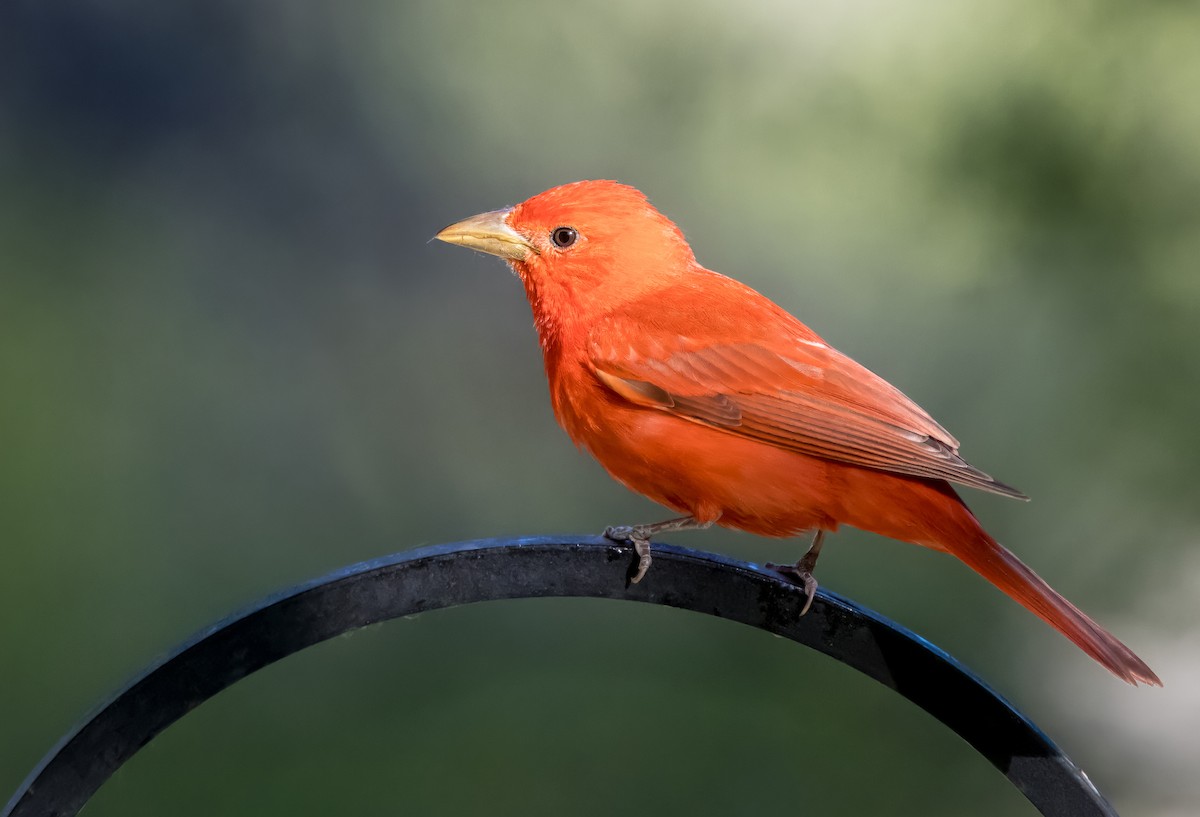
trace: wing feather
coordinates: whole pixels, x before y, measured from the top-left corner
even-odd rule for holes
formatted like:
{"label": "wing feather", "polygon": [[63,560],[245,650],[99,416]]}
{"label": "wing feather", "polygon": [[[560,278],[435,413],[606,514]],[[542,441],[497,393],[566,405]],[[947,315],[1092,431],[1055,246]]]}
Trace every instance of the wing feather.
{"label": "wing feather", "polygon": [[593,343],[591,365],[601,383],[630,401],[789,450],[834,461],[901,474],[945,480],[1012,497],[1025,498],[1018,490],[999,482],[966,462],[958,453],[959,442],[901,392],[849,358],[823,344],[799,337],[782,353],[758,343],[718,343],[706,345],[678,337],[674,353],[664,355],[662,342],[651,345],[656,355],[644,355],[630,347],[619,357]]}

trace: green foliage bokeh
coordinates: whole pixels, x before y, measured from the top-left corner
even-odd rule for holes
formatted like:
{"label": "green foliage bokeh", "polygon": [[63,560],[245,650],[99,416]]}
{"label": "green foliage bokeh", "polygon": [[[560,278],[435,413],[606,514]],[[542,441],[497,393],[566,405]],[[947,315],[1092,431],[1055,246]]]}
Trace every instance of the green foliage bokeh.
{"label": "green foliage bokeh", "polygon": [[[1200,13],[1186,3],[749,3],[458,3],[15,2],[0,7],[0,798],[12,791],[54,739],[127,677],[194,631],[266,593],[341,565],[420,544],[494,535],[586,531],[662,515],[612,482],[554,426],[523,294],[500,263],[427,241],[444,224],[578,178],[611,177],[638,186],[682,226],[702,262],[760,289],[922,404],[963,441],[969,460],[1035,497],[1029,505],[968,496],[989,528],[1063,592],[1129,641],[1166,680],[1166,691],[1129,690],[953,560],[851,531],[837,535],[822,558],[821,581],[909,625],[979,670],[1060,741],[1127,814],[1185,814],[1200,750],[1171,721],[1200,710],[1196,592],[1200,423]],[[222,694],[156,740],[99,793],[88,814],[520,813],[737,814],[791,807],[822,814],[1027,815],[1033,809],[949,732],[865,679],[784,642],[719,621],[607,603],[545,600],[458,609],[379,626],[288,659]],[[676,540],[757,560],[793,558],[804,546],[709,530]]]}

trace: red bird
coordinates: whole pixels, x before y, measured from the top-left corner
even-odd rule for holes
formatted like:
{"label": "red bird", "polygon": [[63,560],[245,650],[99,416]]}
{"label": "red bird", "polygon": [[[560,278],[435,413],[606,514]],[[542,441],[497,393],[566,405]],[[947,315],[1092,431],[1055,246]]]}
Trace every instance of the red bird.
{"label": "red bird", "polygon": [[810,603],[816,584],[812,574],[825,532],[845,524],[954,555],[1056,629],[1123,681],[1162,685],[1153,671],[1121,642],[1078,609],[984,531],[950,482],[1017,498],[1026,497],[967,463],[958,453],[959,442],[899,390],[833,348],[792,315],[753,289],[698,264],[680,229],[634,188],[609,181],[585,181],[553,188],[511,208],[485,213],[447,227],[436,238],[505,258],[524,285],[542,348],[554,414],[574,442],[589,451],[617,481],[684,516],[661,523],[607,529],[606,536],[633,543],[641,559],[633,581],[640,580],[651,563],[649,539],[660,532],[720,525],[774,538],[815,530],[812,546],[796,565],[779,568],[805,587]]}

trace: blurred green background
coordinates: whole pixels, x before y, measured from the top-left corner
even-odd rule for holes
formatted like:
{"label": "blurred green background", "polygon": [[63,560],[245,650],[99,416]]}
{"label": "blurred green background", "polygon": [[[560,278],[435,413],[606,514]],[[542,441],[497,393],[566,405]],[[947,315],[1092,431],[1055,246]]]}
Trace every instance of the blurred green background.
{"label": "blurred green background", "polygon": [[[638,2],[203,2],[7,0],[0,10],[0,801],[60,735],[129,677],[196,630],[269,592],[349,563],[422,544],[496,535],[584,532],[664,514],[611,481],[555,427],[523,292],[498,261],[426,241],[444,224],[578,178],[612,177],[638,186],[686,231],[701,262],[752,284],[912,396],[962,440],[968,459],[1033,496],[1032,504],[968,495],[985,524],[1063,592],[1131,644],[1165,679],[1165,690],[1129,689],[953,559],[849,530],[837,535],[822,557],[820,580],[917,630],[978,670],[1061,743],[1126,815],[1193,815],[1200,796],[1200,213],[1200,13],[1191,3]],[[839,815],[1018,815],[1034,811],[994,770],[939,724],[834,662],[753,630],[676,611],[602,602],[543,600],[460,608],[375,627],[285,660],[218,696],[153,742],[97,795],[88,814],[738,814],[782,810]],[[712,530],[671,540],[755,560],[796,558],[804,546]]]}

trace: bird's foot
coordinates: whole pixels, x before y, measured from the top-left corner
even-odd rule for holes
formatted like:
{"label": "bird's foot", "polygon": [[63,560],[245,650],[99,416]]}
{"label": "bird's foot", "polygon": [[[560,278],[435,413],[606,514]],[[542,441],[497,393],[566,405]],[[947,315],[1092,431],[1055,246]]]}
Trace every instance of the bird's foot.
{"label": "bird's foot", "polygon": [[803,588],[806,598],[800,612],[801,616],[807,614],[813,602],[818,585],[817,581],[813,575],[810,567],[804,564],[806,558],[802,558],[797,564],[788,564],[780,565],[772,563],[766,563],[766,568],[777,572],[792,584]]}
{"label": "bird's foot", "polygon": [[629,579],[631,584],[639,583],[650,567],[652,562],[649,536],[645,526],[609,526],[604,533],[604,537],[620,543],[629,543],[633,545],[638,558],[638,562]]}
{"label": "bird's foot", "polygon": [[793,584],[803,587],[806,595],[805,602],[800,612],[801,616],[807,614],[813,602],[818,584],[813,574],[822,546],[825,533],[824,529],[818,529],[808,550],[794,565],[778,565],[771,563],[767,563],[766,567],[780,574]]}

